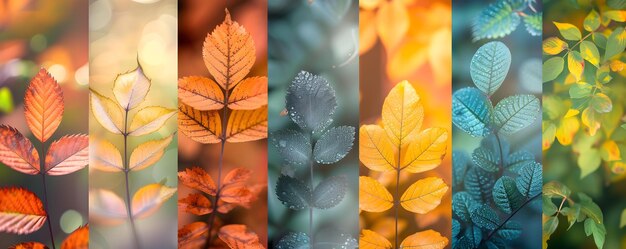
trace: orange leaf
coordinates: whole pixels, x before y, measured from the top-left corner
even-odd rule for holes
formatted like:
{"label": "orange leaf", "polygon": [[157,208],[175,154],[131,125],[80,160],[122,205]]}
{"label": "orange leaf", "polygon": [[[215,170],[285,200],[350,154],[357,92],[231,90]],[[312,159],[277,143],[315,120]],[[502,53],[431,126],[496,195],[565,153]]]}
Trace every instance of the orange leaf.
{"label": "orange leaf", "polygon": [[250,177],[252,173],[250,170],[243,168],[236,168],[232,170],[224,177],[223,182],[223,187],[233,184],[241,183],[247,181]]}
{"label": "orange leaf", "polygon": [[89,162],[89,139],[87,135],[75,135],[65,136],[54,142],[50,145],[48,153],[45,159],[45,172],[49,175],[64,175],[72,173],[85,167]]}
{"label": "orange leaf", "polygon": [[[184,226],[178,230],[178,242],[179,248],[185,248],[185,246],[199,239],[203,242],[205,241],[205,237],[208,236],[208,225],[204,222],[195,222]],[[191,248],[196,248],[194,247],[188,247]]]}
{"label": "orange leaf", "polygon": [[188,168],[183,172],[178,172],[179,181],[186,186],[203,192],[215,197],[217,191],[216,186],[210,175],[205,171],[198,167],[194,167],[190,169]]}
{"label": "orange leaf", "polygon": [[145,186],[139,189],[134,195],[132,201],[132,213],[134,217],[138,219],[147,217],[156,212],[162,205],[165,202],[176,193],[177,189],[168,187],[159,183],[153,183]]}
{"label": "orange leaf", "polygon": [[26,138],[16,129],[5,125],[0,125],[0,161],[15,170],[26,174],[35,175],[40,172],[40,167],[39,154],[30,141]]}
{"label": "orange leaf", "polygon": [[369,10],[360,10],[359,13],[359,54],[363,54],[368,51],[376,44],[377,38],[376,22],[374,21],[376,17],[376,12]]}
{"label": "orange leaf", "polygon": [[376,18],[376,28],[383,44],[388,51],[392,51],[402,40],[409,29],[410,21],[408,12],[401,0],[391,0],[390,2],[386,1],[381,2]]}
{"label": "orange leaf", "polygon": [[179,210],[183,210],[186,212],[197,215],[205,215],[213,212],[211,201],[207,198],[201,194],[197,193],[193,193],[182,199],[178,201]]}
{"label": "orange leaf", "polygon": [[268,109],[266,105],[260,108],[253,110],[234,110],[230,114],[227,127],[226,140],[233,143],[252,141],[267,138],[267,128],[268,124],[267,119],[267,113]]}
{"label": "orange leaf", "polygon": [[95,222],[99,224],[110,225],[118,225],[124,223],[128,215],[124,201],[116,194],[109,190],[99,189],[89,191],[89,218],[90,222]]}
{"label": "orange leaf", "polygon": [[203,56],[205,64],[209,71],[216,81],[223,89],[228,90],[232,89],[236,85],[248,74],[256,59],[254,43],[250,34],[246,31],[244,27],[232,21],[229,11],[226,9],[226,16],[224,22],[220,25],[210,34],[205,39],[203,50]]}
{"label": "orange leaf", "polygon": [[90,148],[91,152],[90,153],[91,156],[90,167],[99,170],[107,172],[120,172],[124,170],[123,165],[122,157],[119,150],[114,145],[109,142],[105,140],[100,140],[98,141],[92,141]]}
{"label": "orange leaf", "polygon": [[444,237],[439,233],[435,231],[431,230],[427,230],[425,231],[419,232],[411,235],[405,238],[401,244],[401,248],[429,249],[441,249],[445,247],[448,243],[448,239]]}
{"label": "orange leaf", "polygon": [[256,200],[256,197],[252,191],[248,187],[244,186],[238,186],[236,187],[227,188],[222,191],[221,190],[220,199],[221,200],[227,203],[237,204],[245,207],[249,207],[249,205],[252,201]]}
{"label": "orange leaf", "polygon": [[217,111],[201,111],[179,102],[178,126],[179,130],[186,136],[197,142],[208,144],[213,143],[217,143],[221,141],[220,135],[221,137],[222,130],[221,119]]}
{"label": "orange leaf", "polygon": [[183,103],[201,111],[214,110],[222,109],[224,106],[224,95],[222,91],[215,81],[205,77],[195,76],[180,78],[178,84],[178,97]]}
{"label": "orange leaf", "polygon": [[217,212],[225,214],[237,207],[237,204],[229,203],[227,203],[220,199],[219,201],[218,199]]}
{"label": "orange leaf", "polygon": [[86,225],[82,227],[80,227],[70,234],[64,241],[61,246],[61,249],[88,249],[89,247],[89,227],[90,226]]}
{"label": "orange leaf", "polygon": [[41,243],[37,242],[26,242],[22,243],[9,247],[9,249],[49,249],[47,246]]}
{"label": "orange leaf", "polygon": [[42,227],[46,220],[46,213],[43,207],[42,201],[33,193],[23,188],[0,188],[0,232],[5,232],[19,234],[27,234],[35,232]]}
{"label": "orange leaf", "polygon": [[379,234],[375,232],[370,230],[364,229],[361,233],[359,240],[359,248],[364,249],[391,249],[392,245],[386,238]]}
{"label": "orange leaf", "polygon": [[268,77],[251,77],[245,79],[239,84],[234,88],[228,100],[228,108],[236,110],[249,110],[256,109],[260,107],[268,104],[267,100],[268,94],[267,90],[268,86]]}
{"label": "orange leaf", "polygon": [[159,161],[164,154],[167,147],[171,142],[173,138],[173,134],[160,140],[154,140],[143,143],[136,147],[131,154],[129,164],[129,168],[134,171],[138,171],[146,168],[154,164]]}
{"label": "orange leaf", "polygon": [[28,125],[34,136],[41,141],[44,142],[55,132],[61,122],[64,109],[62,90],[54,78],[48,73],[46,69],[42,68],[36,76],[31,81],[24,98],[25,117]]}
{"label": "orange leaf", "polygon": [[264,246],[260,242],[258,236],[253,232],[247,231],[247,227],[244,225],[227,225],[220,228],[218,235],[218,237],[228,245],[232,249],[264,249]]}

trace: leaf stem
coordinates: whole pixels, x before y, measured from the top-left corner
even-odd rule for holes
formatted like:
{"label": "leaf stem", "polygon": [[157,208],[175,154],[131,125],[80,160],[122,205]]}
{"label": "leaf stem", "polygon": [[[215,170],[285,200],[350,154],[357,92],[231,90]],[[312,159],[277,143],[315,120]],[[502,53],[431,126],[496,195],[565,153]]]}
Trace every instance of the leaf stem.
{"label": "leaf stem", "polygon": [[397,151],[398,151],[397,157],[396,178],[396,184],[394,200],[395,220],[395,248],[400,248],[399,241],[399,231],[398,227],[400,199],[400,193],[399,195],[400,187],[400,174],[402,169],[401,166],[401,160],[402,144],[401,140],[400,140]]}
{"label": "leaf stem", "polygon": [[[310,203],[309,208],[309,225],[310,247],[313,248],[314,238],[313,219],[313,215],[314,209],[313,211],[313,207]],[[310,187],[311,191],[315,190],[314,189],[314,163],[312,159],[311,158],[309,167],[310,169]],[[312,131],[309,134],[309,141],[312,141],[313,138]],[[311,193],[311,202],[312,200],[312,192]]]}
{"label": "leaf stem", "polygon": [[533,200],[542,195],[542,193],[540,193],[528,199],[517,209],[506,218],[503,222],[499,224],[497,228],[490,232],[486,239],[483,239],[480,243],[478,248],[482,248],[481,247],[480,245],[482,245],[488,241],[494,235],[516,214],[521,210],[529,203]]}
{"label": "leaf stem", "polygon": [[136,249],[140,249],[141,245],[137,229],[136,228],[135,221],[132,213],[131,206],[131,200],[129,178],[130,171],[128,159],[128,110],[125,110],[124,131],[123,135],[124,141],[124,163],[125,185],[126,203],[127,215],[128,215],[131,227],[131,231],[133,235],[133,241]]}
{"label": "leaf stem", "polygon": [[[46,175],[45,164],[45,160],[40,160],[40,172],[42,176],[44,207],[46,213],[46,217],[48,225],[50,238],[51,239],[52,249],[56,249],[56,244],[55,246],[53,231],[51,223],[50,212],[48,204],[47,192]],[[41,150],[43,158],[45,158],[46,154],[46,147],[44,142],[42,142],[41,145]]]}
{"label": "leaf stem", "polygon": [[504,169],[504,160],[502,144],[499,136],[497,132],[494,132],[495,136],[498,143],[498,147],[500,156],[499,165],[500,166],[499,169],[501,174],[503,173]]}
{"label": "leaf stem", "polygon": [[579,41],[570,48],[568,50],[563,56],[562,58],[564,58],[575,48],[585,40],[592,34],[594,33],[592,32],[590,32]]}

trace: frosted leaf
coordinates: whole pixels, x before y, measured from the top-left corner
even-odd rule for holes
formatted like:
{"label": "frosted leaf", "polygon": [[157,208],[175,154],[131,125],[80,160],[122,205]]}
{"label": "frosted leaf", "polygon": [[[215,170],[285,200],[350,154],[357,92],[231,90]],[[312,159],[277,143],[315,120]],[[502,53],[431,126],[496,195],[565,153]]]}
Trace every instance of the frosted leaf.
{"label": "frosted leaf", "polygon": [[352,148],[355,137],[355,128],[350,126],[342,126],[338,127],[333,127],[325,133],[322,136],[316,143],[314,149],[314,157],[317,163],[324,164],[332,164],[337,162],[346,156]]}

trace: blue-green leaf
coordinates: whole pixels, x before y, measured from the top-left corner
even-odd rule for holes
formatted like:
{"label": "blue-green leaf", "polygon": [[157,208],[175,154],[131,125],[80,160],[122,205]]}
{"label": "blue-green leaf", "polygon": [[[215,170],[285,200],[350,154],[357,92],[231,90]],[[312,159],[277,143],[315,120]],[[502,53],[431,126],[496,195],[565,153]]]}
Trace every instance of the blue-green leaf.
{"label": "blue-green leaf", "polygon": [[465,190],[475,199],[485,203],[492,199],[492,188],[495,181],[492,175],[478,167],[472,167],[468,172],[464,184]]}
{"label": "blue-green leaf", "polygon": [[514,12],[514,10],[510,4],[506,1],[498,1],[491,4],[481,12],[479,16],[475,20],[472,30],[473,40],[475,41],[486,38],[491,39],[504,37],[514,31],[520,23],[520,18],[518,14]]}
{"label": "blue-green leaf", "polygon": [[344,176],[332,176],[327,178],[317,185],[314,190],[312,196],[312,206],[321,209],[328,209],[333,207],[337,205],[342,201],[345,196],[347,189],[347,178]]}
{"label": "blue-green leaf", "polygon": [[533,162],[522,167],[519,172],[519,177],[516,178],[517,187],[521,194],[527,198],[531,198],[542,193],[542,184],[543,180],[542,171],[542,165],[536,162]]}
{"label": "blue-green leaf", "polygon": [[510,96],[500,101],[494,109],[494,118],[495,124],[498,129],[498,132],[509,135],[513,134],[533,123],[540,113],[541,106],[538,98],[532,95],[513,95],[515,96]]}
{"label": "blue-green leaf", "polygon": [[542,13],[540,12],[538,13],[532,14],[524,16],[523,18],[525,25],[526,29],[530,35],[535,36],[540,36],[542,33]]}
{"label": "blue-green leaf", "polygon": [[272,143],[278,150],[281,156],[286,163],[290,165],[299,166],[307,166],[310,162],[312,147],[309,138],[300,132],[295,130],[287,129],[288,130],[279,131],[274,133],[270,136]]}
{"label": "blue-green leaf", "polygon": [[455,237],[460,233],[461,229],[461,225],[458,220],[454,219],[452,221],[452,236]]}
{"label": "blue-green leaf", "polygon": [[471,221],[471,210],[477,207],[478,203],[472,199],[471,195],[467,192],[461,191],[453,195],[452,206],[453,212],[457,217],[463,221],[467,222]]}
{"label": "blue-green leaf", "polygon": [[275,248],[278,249],[311,249],[309,236],[305,233],[301,232],[291,232],[280,239],[278,243]]}
{"label": "blue-green leaf", "polygon": [[490,230],[496,229],[499,225],[500,220],[496,212],[491,208],[487,205],[483,205],[478,208],[474,209],[471,214],[471,218],[474,224],[479,227]]}
{"label": "blue-green leaf", "polygon": [[327,80],[322,77],[315,75],[305,71],[301,71],[292,82],[287,90],[286,101],[286,105],[289,115],[293,122],[300,126],[303,130],[319,132],[326,128],[332,121],[332,116],[337,108],[337,104],[334,90],[330,85]]}
{"label": "blue-green leaf", "polygon": [[488,149],[484,147],[478,147],[473,151],[472,156],[472,161],[479,167],[486,171],[491,172],[497,172],[499,169],[500,159],[499,154],[497,157],[494,153]]}
{"label": "blue-green leaf", "polygon": [[332,164],[337,162],[346,156],[352,148],[355,135],[355,128],[350,126],[341,126],[337,127],[334,127],[325,132],[322,136],[316,143],[314,149],[314,157],[317,163],[324,164]]}
{"label": "blue-green leaf", "polygon": [[493,192],[493,198],[494,202],[499,209],[503,212],[509,214],[516,209],[520,207],[523,202],[523,197],[519,191],[513,178],[507,176],[503,176],[499,179],[498,179],[494,185]]}
{"label": "blue-green leaf", "polygon": [[467,226],[464,233],[464,237],[468,238],[471,243],[472,243],[474,247],[478,247],[480,244],[482,240],[482,232],[480,228],[476,226],[472,225],[468,225],[470,226]]}
{"label": "blue-green leaf", "polygon": [[511,154],[507,159],[506,166],[510,171],[517,172],[524,166],[528,164],[533,163],[535,158],[533,154],[528,151],[522,150],[521,150]]}
{"label": "blue-green leaf", "polygon": [[472,136],[487,136],[490,132],[490,123],[491,121],[493,108],[491,102],[486,95],[476,88],[464,88],[457,91],[453,94],[453,105],[452,109],[453,113],[453,123],[459,128]]}
{"label": "blue-green leaf", "polygon": [[470,163],[470,159],[468,155],[463,151],[453,151],[452,155],[453,171],[453,187],[455,187],[462,183],[464,180],[465,175],[467,171],[468,165]]}
{"label": "blue-green leaf", "polygon": [[496,91],[497,91],[503,82],[509,70],[511,62],[511,54],[509,48],[504,43],[497,41],[492,41],[480,47],[473,56],[470,65],[470,75],[475,85],[486,94],[490,96]]}
{"label": "blue-green leaf", "polygon": [[492,152],[499,160],[504,162],[508,160],[508,156],[510,151],[510,144],[504,138],[500,138],[494,135],[495,134],[490,134],[481,140],[480,145],[482,147],[486,148]]}
{"label": "blue-green leaf", "polygon": [[522,231],[522,228],[520,224],[514,221],[507,221],[500,230],[498,230],[497,234],[504,238],[508,240],[512,240],[517,238],[521,235]]}
{"label": "blue-green leaf", "polygon": [[301,210],[309,207],[309,201],[311,197],[311,190],[300,180],[289,176],[281,175],[277,182],[276,190],[276,194],[279,200],[287,207],[294,210]]}
{"label": "blue-green leaf", "polygon": [[456,238],[453,238],[452,248],[455,249],[474,249],[475,247],[471,239],[464,236],[463,236],[456,240]]}

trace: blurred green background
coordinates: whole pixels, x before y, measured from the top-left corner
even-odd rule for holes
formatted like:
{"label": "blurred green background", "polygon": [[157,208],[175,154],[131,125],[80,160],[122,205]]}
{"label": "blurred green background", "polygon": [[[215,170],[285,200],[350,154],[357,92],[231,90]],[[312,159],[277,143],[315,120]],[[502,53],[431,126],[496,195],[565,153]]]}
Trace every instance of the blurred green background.
{"label": "blurred green background", "polygon": [[[359,121],[359,93],[358,48],[358,1],[344,0],[318,0],[312,1],[268,0],[269,29],[268,37],[269,111],[269,133],[286,128],[297,128],[288,117],[279,115],[285,107],[285,99],[286,89],[297,73],[303,70],[319,75],[327,79],[336,92],[338,107],[331,126],[350,125],[358,129]],[[342,202],[336,207],[326,210],[315,210],[314,219],[315,240],[334,237],[340,234],[351,234],[353,238],[358,238],[358,176],[359,167],[357,138],[351,152],[337,164],[315,167],[315,183],[331,175],[345,175],[349,179],[348,192]],[[269,235],[269,248],[273,247],[283,235],[290,231],[299,232],[308,231],[309,220],[307,211],[295,211],[287,209],[277,198],[274,190],[284,162],[274,147],[269,144],[269,179],[268,183],[269,219],[268,231]],[[308,170],[299,169],[296,175],[301,178],[308,175]]]}

